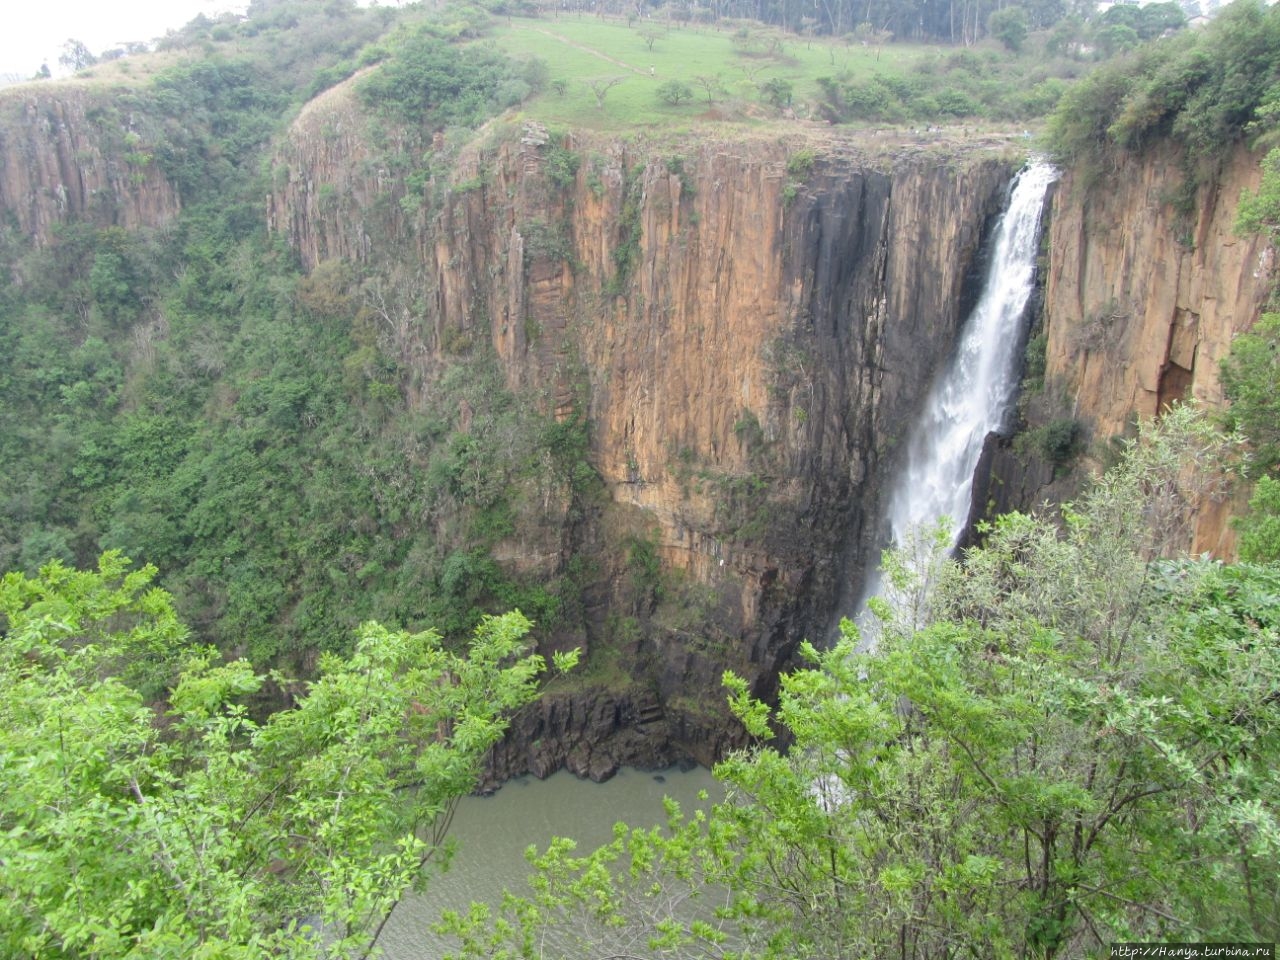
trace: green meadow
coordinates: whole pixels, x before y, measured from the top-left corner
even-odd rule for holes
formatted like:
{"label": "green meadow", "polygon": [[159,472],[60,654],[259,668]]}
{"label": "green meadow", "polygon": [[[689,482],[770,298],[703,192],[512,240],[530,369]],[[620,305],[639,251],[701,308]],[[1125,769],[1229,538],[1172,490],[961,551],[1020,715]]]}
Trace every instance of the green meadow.
{"label": "green meadow", "polygon": [[[540,57],[550,66],[550,80],[542,95],[525,106],[545,122],[607,130],[680,126],[697,118],[749,122],[777,117],[778,109],[762,96],[761,86],[775,79],[790,85],[793,108],[801,117],[820,96],[818,77],[835,77],[847,82],[877,75],[906,77],[922,63],[939,58],[938,48],[897,44],[873,46],[834,40],[810,40],[761,27],[671,25],[650,21],[627,23],[571,14],[563,17],[499,21],[491,36],[503,50],[520,57]],[[659,89],[673,79],[691,87],[694,96],[675,106],[661,100]],[[605,93],[603,106],[598,105],[590,83],[623,78]],[[699,78],[716,78],[711,104]],[[656,35],[651,46],[645,35]]]}

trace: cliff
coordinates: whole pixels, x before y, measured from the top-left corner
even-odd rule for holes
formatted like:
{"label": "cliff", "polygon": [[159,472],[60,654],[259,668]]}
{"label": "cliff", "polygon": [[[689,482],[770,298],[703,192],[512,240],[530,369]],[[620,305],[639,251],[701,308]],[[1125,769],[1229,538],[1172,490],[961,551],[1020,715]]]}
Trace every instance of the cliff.
{"label": "cliff", "polygon": [[149,117],[119,106],[118,89],[82,82],[23,84],[0,92],[0,209],[13,216],[20,231],[41,244],[47,242],[55,225],[86,219],[99,225],[132,228],[164,225],[177,216],[181,206],[175,186],[163,175],[154,156],[157,134]]}
{"label": "cliff", "polygon": [[[501,774],[559,766],[601,776],[619,762],[657,763],[684,755],[707,761],[728,744],[717,689],[725,666],[747,675],[764,694],[803,637],[821,638],[847,582],[860,576],[860,540],[879,503],[881,478],[934,370],[946,356],[973,290],[980,245],[1002,204],[1015,162],[999,150],[868,158],[849,140],[831,137],[626,141],[548,134],[535,124],[501,130],[463,149],[380,130],[374,138],[349,95],[338,89],[306,108],[277,155],[268,218],[311,266],[342,257],[415,288],[399,351],[417,365],[423,385],[454,350],[493,349],[513,390],[562,417],[585,413],[591,430],[591,463],[603,483],[603,498],[580,509],[549,503],[561,526],[511,544],[507,560],[550,576],[587,557],[582,620],[555,643],[583,645],[590,655],[581,691],[548,703],[497,755]],[[651,548],[660,566],[656,589],[636,589],[637,543]],[[418,151],[422,164],[406,175],[396,158]]]}
{"label": "cliff", "polygon": [[[1065,174],[1053,208],[1045,304],[1047,342],[1045,392],[1050,401],[1082,423],[1096,459],[1113,438],[1128,434],[1136,417],[1152,417],[1172,401],[1193,399],[1212,407],[1223,404],[1218,371],[1235,335],[1248,329],[1260,315],[1272,285],[1275,253],[1259,238],[1241,238],[1232,231],[1241,190],[1256,189],[1260,175],[1259,159],[1241,148],[1228,158],[1218,179],[1200,189],[1189,211],[1181,214],[1169,200],[1184,178],[1179,151],[1167,143],[1140,156],[1126,155],[1117,170],[1088,182],[1073,170]],[[1202,514],[1189,550],[1230,557],[1235,549],[1226,504],[1214,504]]]}

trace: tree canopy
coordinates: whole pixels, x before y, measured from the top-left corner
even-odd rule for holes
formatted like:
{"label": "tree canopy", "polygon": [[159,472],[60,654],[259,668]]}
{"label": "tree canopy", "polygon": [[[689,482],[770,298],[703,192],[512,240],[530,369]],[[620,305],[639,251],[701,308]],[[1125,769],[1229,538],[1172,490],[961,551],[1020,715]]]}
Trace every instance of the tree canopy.
{"label": "tree canopy", "polygon": [[[1248,0],[1230,4],[1207,28],[1150,44],[1133,55],[1098,68],[1065,93],[1049,123],[1050,148],[1065,162],[1096,162],[1116,149],[1136,150],[1171,135],[1186,146],[1193,181],[1198,167],[1213,167],[1223,156],[1224,149],[1251,136],[1252,126],[1280,89],[1280,9]],[[1132,31],[1136,40],[1142,38],[1127,24],[1115,21],[1110,27]]]}
{"label": "tree canopy", "polygon": [[[456,798],[472,790],[481,757],[502,733],[508,714],[534,697],[543,662],[523,644],[529,622],[517,612],[482,621],[464,657],[444,650],[436,632],[407,633],[365,623],[350,657],[324,656],[316,680],[305,684],[258,673],[245,660],[221,661],[212,650],[191,644],[166,592],[152,586],[154,568],[135,569],[119,554],[107,553],[94,571],[76,571],[51,562],[35,577],[7,574],[0,588],[0,866],[0,954],[7,956],[137,958],[363,957],[391,907],[429,864],[445,858],[444,836]],[[267,683],[283,686],[294,704],[259,722],[248,706]]]}

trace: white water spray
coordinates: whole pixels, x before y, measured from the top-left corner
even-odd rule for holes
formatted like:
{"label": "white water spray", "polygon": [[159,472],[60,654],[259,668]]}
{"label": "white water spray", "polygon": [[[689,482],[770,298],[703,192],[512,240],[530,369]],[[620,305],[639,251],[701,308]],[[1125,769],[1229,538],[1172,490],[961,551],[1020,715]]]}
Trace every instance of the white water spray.
{"label": "white water spray", "polygon": [[[1037,160],[1020,173],[1012,189],[1009,205],[1001,220],[982,295],[967,321],[957,352],[947,372],[935,383],[909,440],[906,458],[889,489],[893,492],[880,529],[889,528],[894,545],[909,545],[918,534],[926,533],[946,517],[952,547],[962,533],[970,511],[973,477],[987,434],[1002,427],[1016,396],[1018,373],[1017,352],[1023,340],[1021,322],[1033,289],[1041,215],[1047,190],[1057,177],[1056,168]],[[861,618],[868,599],[881,592],[882,581],[878,563],[869,571],[857,610]]]}

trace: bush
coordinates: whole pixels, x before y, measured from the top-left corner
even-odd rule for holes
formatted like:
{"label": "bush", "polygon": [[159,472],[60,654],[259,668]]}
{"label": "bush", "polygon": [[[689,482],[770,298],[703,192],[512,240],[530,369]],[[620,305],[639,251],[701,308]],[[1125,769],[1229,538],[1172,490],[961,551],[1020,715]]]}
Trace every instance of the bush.
{"label": "bush", "polygon": [[1061,466],[1071,461],[1078,453],[1081,434],[1080,422],[1070,418],[1061,418],[1036,428],[1025,435],[1024,448],[1032,450],[1043,459],[1056,466]]}
{"label": "bush", "polygon": [[760,89],[765,100],[772,105],[780,109],[788,106],[792,103],[793,89],[791,82],[775,77],[765,82]]}

